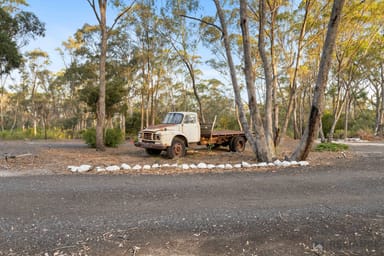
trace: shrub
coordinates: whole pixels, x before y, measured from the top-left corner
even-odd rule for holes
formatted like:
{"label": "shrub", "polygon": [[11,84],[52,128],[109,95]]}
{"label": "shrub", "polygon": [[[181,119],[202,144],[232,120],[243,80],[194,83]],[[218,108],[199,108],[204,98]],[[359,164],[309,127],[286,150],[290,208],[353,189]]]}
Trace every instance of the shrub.
{"label": "shrub", "polygon": [[87,129],[83,134],[83,138],[86,144],[93,148],[97,147],[96,146],[96,130],[93,128],[89,128],[91,129]]}
{"label": "shrub", "polygon": [[[105,145],[108,147],[116,147],[124,141],[123,136],[123,135],[120,129],[107,129],[105,134],[104,141]],[[96,130],[93,128],[91,128],[86,130],[83,134],[83,138],[86,143],[87,144],[91,147],[95,148],[96,146]]]}
{"label": "shrub", "polygon": [[326,142],[328,143],[321,143],[316,146],[315,151],[323,152],[324,151],[329,151],[336,152],[346,150],[348,149],[348,145],[337,143],[330,143]]}
{"label": "shrub", "polygon": [[120,129],[108,129],[106,130],[105,141],[105,145],[108,147],[116,147],[123,142],[123,135]]}

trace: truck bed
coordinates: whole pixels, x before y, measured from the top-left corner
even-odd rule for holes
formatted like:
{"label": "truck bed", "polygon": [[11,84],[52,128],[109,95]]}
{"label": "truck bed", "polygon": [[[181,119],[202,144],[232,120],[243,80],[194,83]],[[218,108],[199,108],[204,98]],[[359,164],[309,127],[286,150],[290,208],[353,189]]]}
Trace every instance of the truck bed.
{"label": "truck bed", "polygon": [[231,130],[212,130],[212,124],[202,124],[200,125],[201,129],[201,137],[204,138],[219,137],[223,136],[223,137],[227,136],[240,135],[244,135],[244,133],[243,131]]}

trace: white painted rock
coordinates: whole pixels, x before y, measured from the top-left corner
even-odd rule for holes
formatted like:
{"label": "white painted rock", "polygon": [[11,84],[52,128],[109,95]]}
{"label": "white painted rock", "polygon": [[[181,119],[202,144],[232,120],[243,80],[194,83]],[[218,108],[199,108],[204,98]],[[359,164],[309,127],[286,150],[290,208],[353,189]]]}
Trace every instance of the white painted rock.
{"label": "white painted rock", "polygon": [[267,167],[268,165],[269,164],[265,162],[261,162],[256,165],[259,167]]}
{"label": "white painted rock", "polygon": [[267,166],[274,167],[272,166],[277,166],[273,163],[268,163]]}
{"label": "white painted rock", "polygon": [[203,163],[200,163],[196,166],[200,169],[206,169],[207,168],[207,164]]}
{"label": "white painted rock", "polygon": [[131,168],[134,170],[141,170],[142,168],[142,166],[137,164],[138,165],[136,165],[133,167]]}
{"label": "white painted rock", "polygon": [[242,164],[236,164],[235,163],[234,168],[242,168]]}
{"label": "white painted rock", "polygon": [[170,167],[177,168],[178,166],[178,164],[176,162],[175,164],[171,164]]}
{"label": "white painted rock", "polygon": [[287,161],[283,161],[281,164],[281,166],[286,167],[293,165],[290,163],[292,162]]}
{"label": "white painted rock", "polygon": [[190,169],[190,166],[187,164],[182,164],[181,167],[184,171],[185,170]]}
{"label": "white painted rock", "polygon": [[119,171],[120,169],[120,167],[116,165],[112,165],[114,166],[110,166],[106,167],[106,171],[112,171],[110,172],[115,171]]}
{"label": "white painted rock", "polygon": [[96,167],[96,171],[99,172],[103,172],[107,170],[103,167],[98,167],[100,166]]}
{"label": "white painted rock", "polygon": [[170,165],[166,163],[167,164],[163,164],[160,166],[166,168],[170,167]]}
{"label": "white painted rock", "polygon": [[242,167],[247,168],[252,167],[252,165],[246,162],[242,162]]}
{"label": "white painted rock", "polygon": [[152,165],[152,168],[156,169],[154,168],[160,168],[161,166],[157,163],[156,163]]}
{"label": "white painted rock", "polygon": [[215,166],[217,167],[215,168],[221,169],[225,169],[225,165],[224,164],[220,164]]}
{"label": "white painted rock", "polygon": [[216,168],[216,165],[212,164],[208,164],[207,167],[208,169],[212,169]]}
{"label": "white painted rock", "polygon": [[92,166],[90,165],[82,165],[78,167],[78,172],[87,172],[91,170],[92,168]]}
{"label": "white painted rock", "polygon": [[149,165],[144,165],[143,168],[143,170],[150,170],[151,168],[151,166]]}
{"label": "white painted rock", "polygon": [[68,166],[67,169],[68,170],[72,172],[77,172],[78,171],[78,167],[76,166]]}
{"label": "white painted rock", "polygon": [[121,166],[121,169],[126,170],[130,170],[131,168],[131,166],[127,164],[123,163]]}
{"label": "white painted rock", "polygon": [[272,163],[274,163],[274,165],[278,166],[282,166],[282,162],[280,160],[276,160]]}
{"label": "white painted rock", "polygon": [[230,164],[225,164],[225,169],[231,169],[234,167]]}
{"label": "white painted rock", "polygon": [[190,164],[189,168],[190,167],[192,169],[194,169],[198,168],[197,165],[193,164]]}
{"label": "white painted rock", "polygon": [[308,166],[309,164],[309,162],[307,161],[300,161],[298,162],[300,166]]}

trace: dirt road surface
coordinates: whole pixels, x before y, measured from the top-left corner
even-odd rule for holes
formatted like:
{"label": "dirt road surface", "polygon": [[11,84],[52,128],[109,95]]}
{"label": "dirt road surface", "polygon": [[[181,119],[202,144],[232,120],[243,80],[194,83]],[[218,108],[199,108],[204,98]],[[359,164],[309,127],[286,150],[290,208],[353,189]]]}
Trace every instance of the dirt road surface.
{"label": "dirt road surface", "polygon": [[351,145],[351,157],[333,159],[331,164],[271,169],[259,171],[212,173],[179,173],[164,175],[146,174],[84,175],[65,173],[50,175],[35,175],[0,177],[0,255],[195,255],[384,255],[384,145],[380,143]]}

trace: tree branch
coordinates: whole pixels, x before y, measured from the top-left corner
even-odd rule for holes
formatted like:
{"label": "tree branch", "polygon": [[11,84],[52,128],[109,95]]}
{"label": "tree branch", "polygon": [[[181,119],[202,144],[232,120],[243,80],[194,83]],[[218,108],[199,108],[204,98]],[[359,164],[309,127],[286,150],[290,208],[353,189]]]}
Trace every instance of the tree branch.
{"label": "tree branch", "polygon": [[195,20],[200,22],[214,27],[219,30],[222,34],[222,39],[224,35],[224,33],[221,27],[220,27],[215,24],[205,21],[202,19],[197,18],[181,14],[179,16],[190,19]]}
{"label": "tree branch", "polygon": [[94,13],[99,23],[100,24],[101,24],[101,20],[99,15],[96,9],[95,1],[94,0],[90,1],[92,0],[86,0],[89,4],[93,10]]}
{"label": "tree branch", "polygon": [[[132,9],[136,1],[137,0],[134,0],[131,5],[123,10],[114,20],[114,22],[111,27],[109,31],[108,32],[112,30],[113,30],[114,27],[117,23],[119,19]],[[88,1],[90,0],[86,0]]]}

